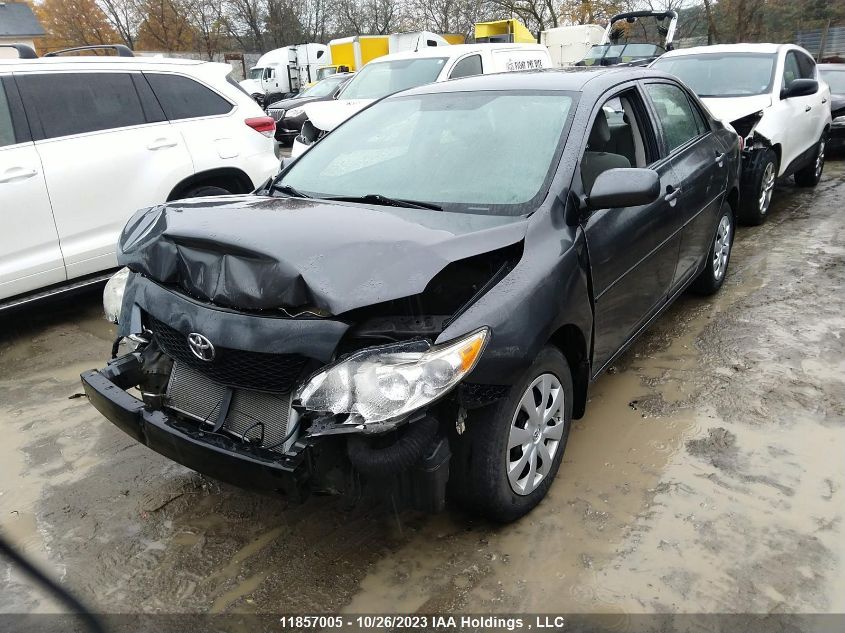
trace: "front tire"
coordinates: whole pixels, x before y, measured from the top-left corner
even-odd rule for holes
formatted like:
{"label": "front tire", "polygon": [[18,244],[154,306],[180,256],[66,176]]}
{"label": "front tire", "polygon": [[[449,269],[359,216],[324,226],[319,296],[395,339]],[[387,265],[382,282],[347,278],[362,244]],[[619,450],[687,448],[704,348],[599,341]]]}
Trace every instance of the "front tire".
{"label": "front tire", "polygon": [[528,513],[545,497],[560,466],[567,441],[572,417],[573,389],[570,369],[564,355],[555,346],[544,347],[532,365],[511,389],[509,396],[498,402],[469,413],[465,433],[457,438],[456,467],[453,472],[458,481],[450,482],[453,495],[481,515],[498,522],[511,522]]}
{"label": "front tire", "polygon": [[798,186],[805,187],[815,187],[820,180],[824,169],[826,144],[826,138],[823,134],[818,143],[814,159],[810,164],[795,173],[795,181]]}
{"label": "front tire", "polygon": [[742,182],[739,218],[744,225],[761,225],[767,217],[778,171],[778,161],[777,156],[773,150],[769,148],[755,150],[750,157],[751,164],[744,170]]}
{"label": "front tire", "polygon": [[711,295],[716,293],[723,284],[727,273],[735,230],[733,213],[727,201],[722,205],[722,213],[718,222],[714,238],[710,247],[704,269],[699,274],[690,287],[693,292],[700,295]]}

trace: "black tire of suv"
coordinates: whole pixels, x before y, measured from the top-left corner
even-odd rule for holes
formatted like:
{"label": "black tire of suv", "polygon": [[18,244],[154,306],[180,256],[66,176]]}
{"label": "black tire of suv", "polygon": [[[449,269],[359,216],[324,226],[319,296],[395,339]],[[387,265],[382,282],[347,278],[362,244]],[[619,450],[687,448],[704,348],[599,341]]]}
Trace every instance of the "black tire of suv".
{"label": "black tire of suv", "polygon": [[[495,403],[469,412],[464,433],[456,437],[454,443],[455,453],[450,463],[449,498],[458,505],[494,521],[504,523],[514,521],[529,512],[545,497],[559,469],[566,446],[572,417],[573,389],[570,368],[564,356],[555,346],[545,346],[531,366],[511,388],[508,396]],[[512,489],[506,472],[508,451],[507,447],[512,421],[523,394],[534,379],[545,373],[551,373],[558,378],[564,392],[563,415],[563,432],[549,472],[534,491],[527,495],[519,495]]]}
{"label": "black tire of suv", "polygon": [[755,150],[751,155],[751,164],[745,167],[742,176],[740,201],[738,219],[742,224],[755,226],[763,223],[768,215],[770,203],[761,211],[759,201],[762,190],[764,177],[768,165],[772,163],[775,176],[776,178],[778,171],[778,161],[777,156],[773,150],[769,148]]}
{"label": "black tire of suv", "polygon": [[826,137],[824,134],[819,140],[812,161],[806,166],[795,173],[795,180],[797,186],[804,187],[815,187],[820,180],[824,169],[826,142]]}
{"label": "black tire of suv", "polygon": [[728,253],[721,276],[717,277],[713,265],[717,243],[716,236],[711,242],[704,268],[692,283],[690,287],[691,291],[698,295],[707,296],[715,294],[722,286],[727,276],[735,233],[735,223],[734,214],[729,204],[726,200],[722,206],[722,210],[717,225],[717,237],[719,227],[726,216],[730,226]]}
{"label": "black tire of suv", "polygon": [[231,195],[231,192],[221,187],[215,186],[199,186],[185,192],[182,198],[192,198],[214,196]]}

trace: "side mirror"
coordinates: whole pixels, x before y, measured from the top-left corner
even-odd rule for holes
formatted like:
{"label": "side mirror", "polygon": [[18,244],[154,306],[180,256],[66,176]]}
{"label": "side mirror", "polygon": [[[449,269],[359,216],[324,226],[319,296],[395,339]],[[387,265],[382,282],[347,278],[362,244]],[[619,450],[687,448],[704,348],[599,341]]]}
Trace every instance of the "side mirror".
{"label": "side mirror", "polygon": [[660,194],[660,180],[658,174],[653,170],[641,168],[614,168],[601,173],[594,182],[588,197],[588,207],[593,210],[598,209],[639,206],[652,203],[657,200]]}
{"label": "side mirror", "polygon": [[781,99],[786,99],[796,97],[813,95],[817,93],[819,89],[819,85],[816,80],[803,78],[793,80],[788,87],[782,90],[781,95]]}

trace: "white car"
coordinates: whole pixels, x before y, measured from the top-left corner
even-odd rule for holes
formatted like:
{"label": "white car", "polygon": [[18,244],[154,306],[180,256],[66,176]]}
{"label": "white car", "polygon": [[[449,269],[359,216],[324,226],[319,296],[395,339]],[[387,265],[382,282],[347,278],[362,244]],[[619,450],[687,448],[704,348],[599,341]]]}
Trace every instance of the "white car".
{"label": "white car", "polygon": [[274,150],[275,122],[229,77],[230,65],[177,59],[132,57],[127,48],[122,56],[58,56],[37,58],[30,49],[27,59],[0,59],[0,206],[4,221],[0,237],[0,308],[14,306],[38,296],[100,281],[104,272],[116,267],[116,245],[119,232],[136,210],[179,198],[251,192],[280,168]]}
{"label": "white car", "polygon": [[733,126],[744,141],[739,219],[748,224],[761,224],[767,216],[776,179],[792,175],[799,186],[816,186],[824,168],[825,148],[831,124],[830,89],[819,77],[815,61],[804,48],[788,44],[735,44],[682,49],[668,52],[652,63],[652,67],[676,75],[695,91],[714,115]]}
{"label": "white car", "polygon": [[507,44],[483,43],[432,47],[415,51],[385,55],[370,62],[340,91],[335,100],[309,104],[304,107],[309,120],[303,125],[302,133],[295,139],[291,155],[296,158],[323,135],[376,100],[393,93],[421,85],[474,75],[512,71],[551,68],[552,64],[547,47],[536,44]]}

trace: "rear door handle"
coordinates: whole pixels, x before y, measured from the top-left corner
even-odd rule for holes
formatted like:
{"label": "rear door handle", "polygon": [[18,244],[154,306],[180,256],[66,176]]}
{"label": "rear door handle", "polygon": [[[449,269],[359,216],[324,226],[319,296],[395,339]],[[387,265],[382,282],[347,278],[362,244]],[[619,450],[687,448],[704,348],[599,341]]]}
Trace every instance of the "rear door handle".
{"label": "rear door handle", "polygon": [[37,175],[37,171],[33,169],[26,169],[22,167],[13,167],[6,170],[0,179],[0,183],[10,183],[28,179]]}
{"label": "rear door handle", "polygon": [[812,108],[812,106],[808,105],[805,108],[805,112],[809,112]]}
{"label": "rear door handle", "polygon": [[667,192],[665,196],[664,195],[664,200],[670,203],[670,206],[675,206],[677,199],[681,193],[681,187],[673,187],[672,185],[668,185],[666,190]]}
{"label": "rear door handle", "polygon": [[171,139],[162,137],[163,138],[159,138],[147,145],[147,149],[154,151],[162,149],[171,148],[176,146],[177,142]]}
{"label": "rear door handle", "polygon": [[824,104],[828,102],[827,98],[823,98],[821,103]]}
{"label": "rear door handle", "polygon": [[726,159],[727,153],[723,153],[721,154],[717,154],[717,155],[714,160],[714,162],[720,166],[720,167],[723,166],[724,161],[725,157]]}

